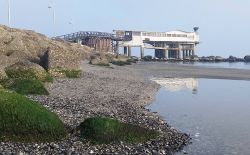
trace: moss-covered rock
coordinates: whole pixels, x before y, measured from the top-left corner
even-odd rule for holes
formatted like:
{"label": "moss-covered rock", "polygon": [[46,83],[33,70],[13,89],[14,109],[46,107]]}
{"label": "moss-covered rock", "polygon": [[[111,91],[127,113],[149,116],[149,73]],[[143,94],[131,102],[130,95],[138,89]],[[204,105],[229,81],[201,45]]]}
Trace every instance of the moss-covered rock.
{"label": "moss-covered rock", "polygon": [[159,134],[158,132],[154,131],[134,125],[118,122],[120,121],[110,118],[95,117],[93,118],[89,118],[87,119],[79,126],[81,133],[82,138],[88,139],[94,143],[98,143],[99,144],[123,141],[129,143],[140,143],[156,138]]}
{"label": "moss-covered rock", "polygon": [[0,141],[31,142],[55,141],[63,138],[66,134],[63,122],[59,119],[57,115],[47,110],[36,102],[30,100],[23,96],[11,91],[0,89]]}
{"label": "moss-covered rock", "polygon": [[14,78],[31,79],[37,79],[43,82],[52,82],[53,80],[51,76],[47,73],[45,69],[37,64],[27,61],[20,61],[10,66],[5,68],[5,71],[9,78]]}
{"label": "moss-covered rock", "polygon": [[121,60],[117,59],[119,60],[116,59],[111,62],[112,64],[120,66],[131,65],[131,63],[129,60],[128,62],[129,58],[128,60],[124,61],[125,60]]}
{"label": "moss-covered rock", "polygon": [[5,89],[9,89],[15,91],[20,94],[27,95],[33,94],[36,95],[49,95],[49,93],[44,86],[42,82],[36,79],[28,79],[14,78],[10,78],[12,79],[7,79],[0,81],[0,83]]}

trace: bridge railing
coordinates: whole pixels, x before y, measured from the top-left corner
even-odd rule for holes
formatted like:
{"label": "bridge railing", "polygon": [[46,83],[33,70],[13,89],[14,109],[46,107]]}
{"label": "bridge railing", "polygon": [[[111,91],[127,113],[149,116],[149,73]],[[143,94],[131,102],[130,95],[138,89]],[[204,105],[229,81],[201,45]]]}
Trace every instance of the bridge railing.
{"label": "bridge railing", "polygon": [[73,33],[60,36],[54,38],[64,39],[63,40],[69,41],[73,41],[78,39],[82,39],[88,37],[93,37],[108,38],[114,40],[122,40],[122,38],[118,38],[113,34],[104,32],[88,31],[79,31],[81,32],[77,32]]}

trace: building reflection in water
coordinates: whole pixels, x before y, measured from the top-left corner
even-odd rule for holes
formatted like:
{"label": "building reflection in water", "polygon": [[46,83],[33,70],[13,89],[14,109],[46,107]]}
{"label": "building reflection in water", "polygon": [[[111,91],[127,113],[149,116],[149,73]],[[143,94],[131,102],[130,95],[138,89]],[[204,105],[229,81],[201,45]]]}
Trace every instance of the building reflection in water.
{"label": "building reflection in water", "polygon": [[194,78],[152,78],[151,80],[159,84],[163,87],[167,89],[168,91],[175,92],[183,90],[191,90],[193,94],[197,94],[198,92],[198,80]]}

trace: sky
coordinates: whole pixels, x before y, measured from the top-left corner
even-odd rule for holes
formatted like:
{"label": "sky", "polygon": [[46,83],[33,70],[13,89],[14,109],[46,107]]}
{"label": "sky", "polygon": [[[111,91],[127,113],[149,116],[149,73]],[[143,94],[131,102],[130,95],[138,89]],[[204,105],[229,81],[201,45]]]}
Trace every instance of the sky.
{"label": "sky", "polygon": [[[193,31],[193,27],[198,26],[199,28],[200,39],[201,43],[197,47],[198,56],[220,55],[226,57],[232,55],[242,57],[250,53],[250,0],[160,0],[54,0],[53,7],[55,11],[55,26],[53,23],[53,10],[48,8],[51,4],[51,0],[11,0],[11,27],[34,30],[49,36],[56,36],[78,31],[96,31],[111,32],[115,29],[137,30],[162,32],[165,31],[176,30]],[[0,24],[8,25],[8,0],[0,0]]]}

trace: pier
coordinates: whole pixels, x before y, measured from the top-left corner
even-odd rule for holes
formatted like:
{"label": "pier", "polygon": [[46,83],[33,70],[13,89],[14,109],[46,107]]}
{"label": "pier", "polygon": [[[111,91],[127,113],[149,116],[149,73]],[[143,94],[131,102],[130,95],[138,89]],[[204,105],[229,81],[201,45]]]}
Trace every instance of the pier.
{"label": "pier", "polygon": [[182,60],[189,59],[195,55],[195,48],[198,43],[199,45],[199,40],[198,27],[195,27],[193,32],[187,32],[179,30],[164,32],[154,32],[138,31],[118,30],[114,30],[113,33],[100,32],[86,31],[82,31],[74,33],[56,37],[57,38],[63,39],[67,41],[82,44],[90,47],[100,52],[105,52],[120,53],[119,49],[123,47],[123,54],[128,56],[132,56],[132,47],[140,47],[140,57],[143,58],[145,49],[154,49],[154,54],[156,58],[163,59],[178,59]]}

